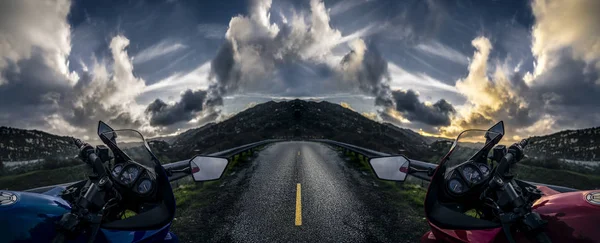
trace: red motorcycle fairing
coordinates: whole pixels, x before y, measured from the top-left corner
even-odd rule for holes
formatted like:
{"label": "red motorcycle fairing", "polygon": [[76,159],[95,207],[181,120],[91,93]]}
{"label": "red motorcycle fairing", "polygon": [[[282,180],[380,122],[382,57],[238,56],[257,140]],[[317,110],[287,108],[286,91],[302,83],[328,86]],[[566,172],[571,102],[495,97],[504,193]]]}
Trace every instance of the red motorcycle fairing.
{"label": "red motorcycle fairing", "polygon": [[547,230],[547,235],[555,242],[600,242],[600,205],[592,203],[585,197],[591,193],[600,193],[600,190],[593,190],[589,191],[581,191],[555,194],[545,196],[536,201],[532,207],[533,211],[539,213],[544,220],[548,221]]}
{"label": "red motorcycle fairing", "polygon": [[438,227],[431,223],[429,223],[432,230],[424,234],[421,238],[421,243],[430,243],[449,242],[454,243],[477,242],[495,242],[496,238],[503,233],[501,228],[486,229],[476,230],[452,230],[442,229]]}
{"label": "red motorcycle fairing", "polygon": [[[571,192],[567,193],[560,193],[544,186],[537,186],[545,195],[533,204],[533,211],[539,213],[544,220],[548,221],[546,233],[553,242],[600,242],[600,205],[589,202],[587,198],[589,194],[595,192],[600,194],[600,190]],[[431,230],[421,237],[421,243],[448,242],[507,242],[501,227],[499,228],[468,230],[454,229],[452,230],[439,228],[428,219]],[[514,235],[516,242],[531,242],[522,234],[518,233]]]}

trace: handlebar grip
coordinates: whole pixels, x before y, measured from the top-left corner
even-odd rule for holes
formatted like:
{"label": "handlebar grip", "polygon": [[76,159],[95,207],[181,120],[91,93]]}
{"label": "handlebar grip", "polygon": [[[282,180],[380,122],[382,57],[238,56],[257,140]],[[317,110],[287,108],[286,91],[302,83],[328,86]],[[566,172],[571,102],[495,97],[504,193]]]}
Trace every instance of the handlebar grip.
{"label": "handlebar grip", "polygon": [[499,164],[496,170],[497,174],[502,175],[506,172],[512,163],[512,162],[514,159],[514,155],[511,153],[507,153],[503,158]]}
{"label": "handlebar grip", "polygon": [[522,147],[520,148],[525,148],[527,146],[528,142],[528,140],[526,139],[524,139],[518,144]]}
{"label": "handlebar grip", "polygon": [[[90,165],[98,175],[102,176],[107,174],[107,172],[101,160],[93,150],[87,154],[87,158],[85,158],[85,155],[79,155],[84,157],[82,158],[84,162]],[[73,139],[73,142],[80,150],[83,146],[87,146],[84,142],[79,139]],[[84,152],[80,151],[80,154]]]}
{"label": "handlebar grip", "polygon": [[80,148],[85,144],[79,139],[75,139],[74,137],[73,142],[78,148]]}
{"label": "handlebar grip", "polygon": [[107,174],[107,172],[102,162],[98,156],[94,153],[90,153],[88,156],[88,160],[91,164],[94,169],[98,175],[103,176]]}

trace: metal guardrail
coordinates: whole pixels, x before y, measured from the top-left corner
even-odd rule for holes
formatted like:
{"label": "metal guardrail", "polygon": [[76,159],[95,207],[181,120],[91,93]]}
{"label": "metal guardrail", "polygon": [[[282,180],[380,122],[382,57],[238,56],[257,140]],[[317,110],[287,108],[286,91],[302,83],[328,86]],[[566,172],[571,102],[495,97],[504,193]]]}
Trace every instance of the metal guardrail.
{"label": "metal guardrail", "polygon": [[[390,154],[380,152],[368,149],[345,143],[324,139],[315,139],[311,141],[320,142],[341,147],[355,152],[363,155],[369,158],[386,156],[390,156]],[[560,186],[527,181],[524,182],[534,185],[545,186],[556,191],[561,192],[567,192],[580,191],[577,189]],[[418,169],[436,169],[438,165],[422,161],[410,159],[411,166],[412,166]],[[429,181],[432,179],[425,173],[415,173],[410,175],[423,180]]]}
{"label": "metal guardrail", "polygon": [[[214,156],[225,157],[230,158],[236,155],[251,149],[267,144],[282,141],[281,139],[271,139],[269,140],[265,140],[253,143],[240,146],[222,151],[210,154],[207,156]],[[67,187],[78,182],[77,180],[76,182],[72,182],[60,184],[41,187],[25,190],[27,192],[42,193],[50,190],[56,187]],[[186,168],[189,164],[189,158],[188,160],[184,160],[162,165],[164,169],[172,169],[176,170]],[[183,173],[174,173],[169,177],[169,181],[175,181],[183,178],[190,175]]]}
{"label": "metal guardrail", "polygon": [[[385,156],[390,156],[390,154],[380,152],[349,144],[325,139],[315,139],[311,141],[313,141],[325,143],[338,146],[355,152],[367,157],[368,158],[380,157]],[[435,169],[438,165],[425,162],[421,161],[412,159],[410,159],[411,166],[420,169]],[[425,173],[418,172],[410,175],[423,180],[430,181],[430,177]]]}
{"label": "metal guardrail", "polygon": [[[282,141],[281,139],[271,139],[244,145],[226,150],[210,154],[207,156],[215,156],[231,158],[231,157],[251,149],[267,144]],[[162,165],[166,169],[183,169],[189,165],[189,159]],[[169,177],[169,181],[174,181],[182,178],[188,176],[188,174],[182,173],[174,173]]]}
{"label": "metal guardrail", "polygon": [[[384,153],[369,149],[364,148],[350,144],[324,139],[313,139],[310,141],[320,142],[344,148],[353,151],[369,158],[386,156],[390,156],[390,154]],[[244,145],[223,151],[210,154],[208,156],[215,156],[230,157],[259,146],[271,143],[283,141],[282,139],[271,139]],[[418,169],[433,169],[437,168],[437,164],[430,163],[422,161],[410,159],[412,166]],[[546,186],[554,190],[561,192],[569,192],[578,191],[577,189],[559,186],[526,181],[525,182],[535,185]],[[24,191],[31,192],[42,193],[58,186],[62,186],[66,187],[78,182],[71,182],[62,184],[40,187],[26,190]],[[190,160],[184,160],[162,165],[166,169],[180,169],[185,168],[188,164]],[[188,176],[186,173],[175,173],[169,177],[169,181],[175,181]],[[414,173],[410,175],[412,176],[429,182],[432,179],[425,173]]]}

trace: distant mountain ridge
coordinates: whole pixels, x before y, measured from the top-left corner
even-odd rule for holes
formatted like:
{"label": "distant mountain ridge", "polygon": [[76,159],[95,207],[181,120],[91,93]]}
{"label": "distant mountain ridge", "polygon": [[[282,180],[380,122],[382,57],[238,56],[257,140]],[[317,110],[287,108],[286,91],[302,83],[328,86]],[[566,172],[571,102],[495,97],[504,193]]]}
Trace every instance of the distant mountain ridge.
{"label": "distant mountain ridge", "polygon": [[5,162],[16,161],[25,161],[49,158],[60,158],[71,157],[77,154],[77,149],[72,143],[72,137],[60,136],[36,130],[29,130],[6,127],[2,126],[0,129],[0,160]]}
{"label": "distant mountain ridge", "polygon": [[596,161],[600,164],[600,127],[591,128],[576,130],[567,130],[544,136],[535,136],[530,138],[526,151],[529,156],[541,158],[555,158],[564,160],[587,161]]}
{"label": "distant mountain ridge", "polygon": [[396,154],[403,153],[412,156],[420,156],[420,152],[426,150],[431,139],[422,136],[409,129],[400,128],[388,123],[382,123],[376,122],[354,111],[336,104],[324,101],[319,102],[299,100],[277,102],[273,101],[260,104],[243,111],[228,119],[219,123],[212,123],[199,128],[189,130],[174,138],[173,147],[180,154],[187,155],[195,151],[214,152],[241,145],[266,139],[278,138],[287,139],[300,139],[323,138],[349,143],[384,152]]}
{"label": "distant mountain ridge", "polygon": [[[401,128],[389,123],[376,122],[350,109],[325,101],[320,102],[299,100],[266,102],[247,109],[219,123],[210,123],[198,128],[190,129],[174,137],[156,138],[149,139],[151,145],[157,154],[169,160],[185,159],[197,153],[207,154],[258,141],[275,138],[288,139],[300,139],[323,138],[344,142],[371,149],[392,154],[404,154],[411,158],[428,161],[432,152],[445,148],[446,140],[423,136],[409,129]],[[77,154],[77,148],[71,144],[71,137],[54,135],[42,131],[0,127],[0,161],[27,161],[43,159],[72,157]],[[592,161],[600,161],[600,127],[579,130],[568,130],[548,135],[531,137],[526,152],[529,157],[543,158],[552,157],[563,160]],[[434,143],[437,140],[444,140],[441,147]]]}

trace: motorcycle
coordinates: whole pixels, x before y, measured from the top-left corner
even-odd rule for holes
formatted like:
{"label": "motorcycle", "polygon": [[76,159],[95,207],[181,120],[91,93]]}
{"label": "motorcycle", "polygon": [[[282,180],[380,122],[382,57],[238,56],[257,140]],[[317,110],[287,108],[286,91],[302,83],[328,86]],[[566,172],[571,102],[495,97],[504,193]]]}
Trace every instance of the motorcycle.
{"label": "motorcycle", "polygon": [[524,149],[529,141],[525,140],[507,147],[498,144],[504,135],[504,125],[502,120],[488,130],[466,130],[460,134],[434,170],[422,170],[411,167],[411,161],[403,156],[390,156],[370,159],[369,163],[378,178],[383,180],[404,181],[408,175],[416,173],[427,173],[431,178],[424,204],[425,215],[431,230],[423,235],[420,240],[424,243],[436,242],[600,242],[600,190],[560,192],[545,186],[535,185],[515,178],[515,166],[524,156]]}
{"label": "motorcycle", "polygon": [[175,214],[176,204],[168,175],[177,172],[192,175],[194,181],[205,181],[219,179],[222,175],[229,162],[227,158],[196,156],[189,161],[189,167],[179,170],[168,170],[163,167],[148,145],[142,134],[134,130],[115,130],[100,120],[97,134],[104,145],[92,146],[79,140],[74,140],[74,144],[80,149],[80,159],[93,168],[93,173],[87,179],[68,186],[58,186],[43,193],[37,193],[0,190],[0,242],[160,242],[169,243],[178,242],[178,238],[169,230]]}

